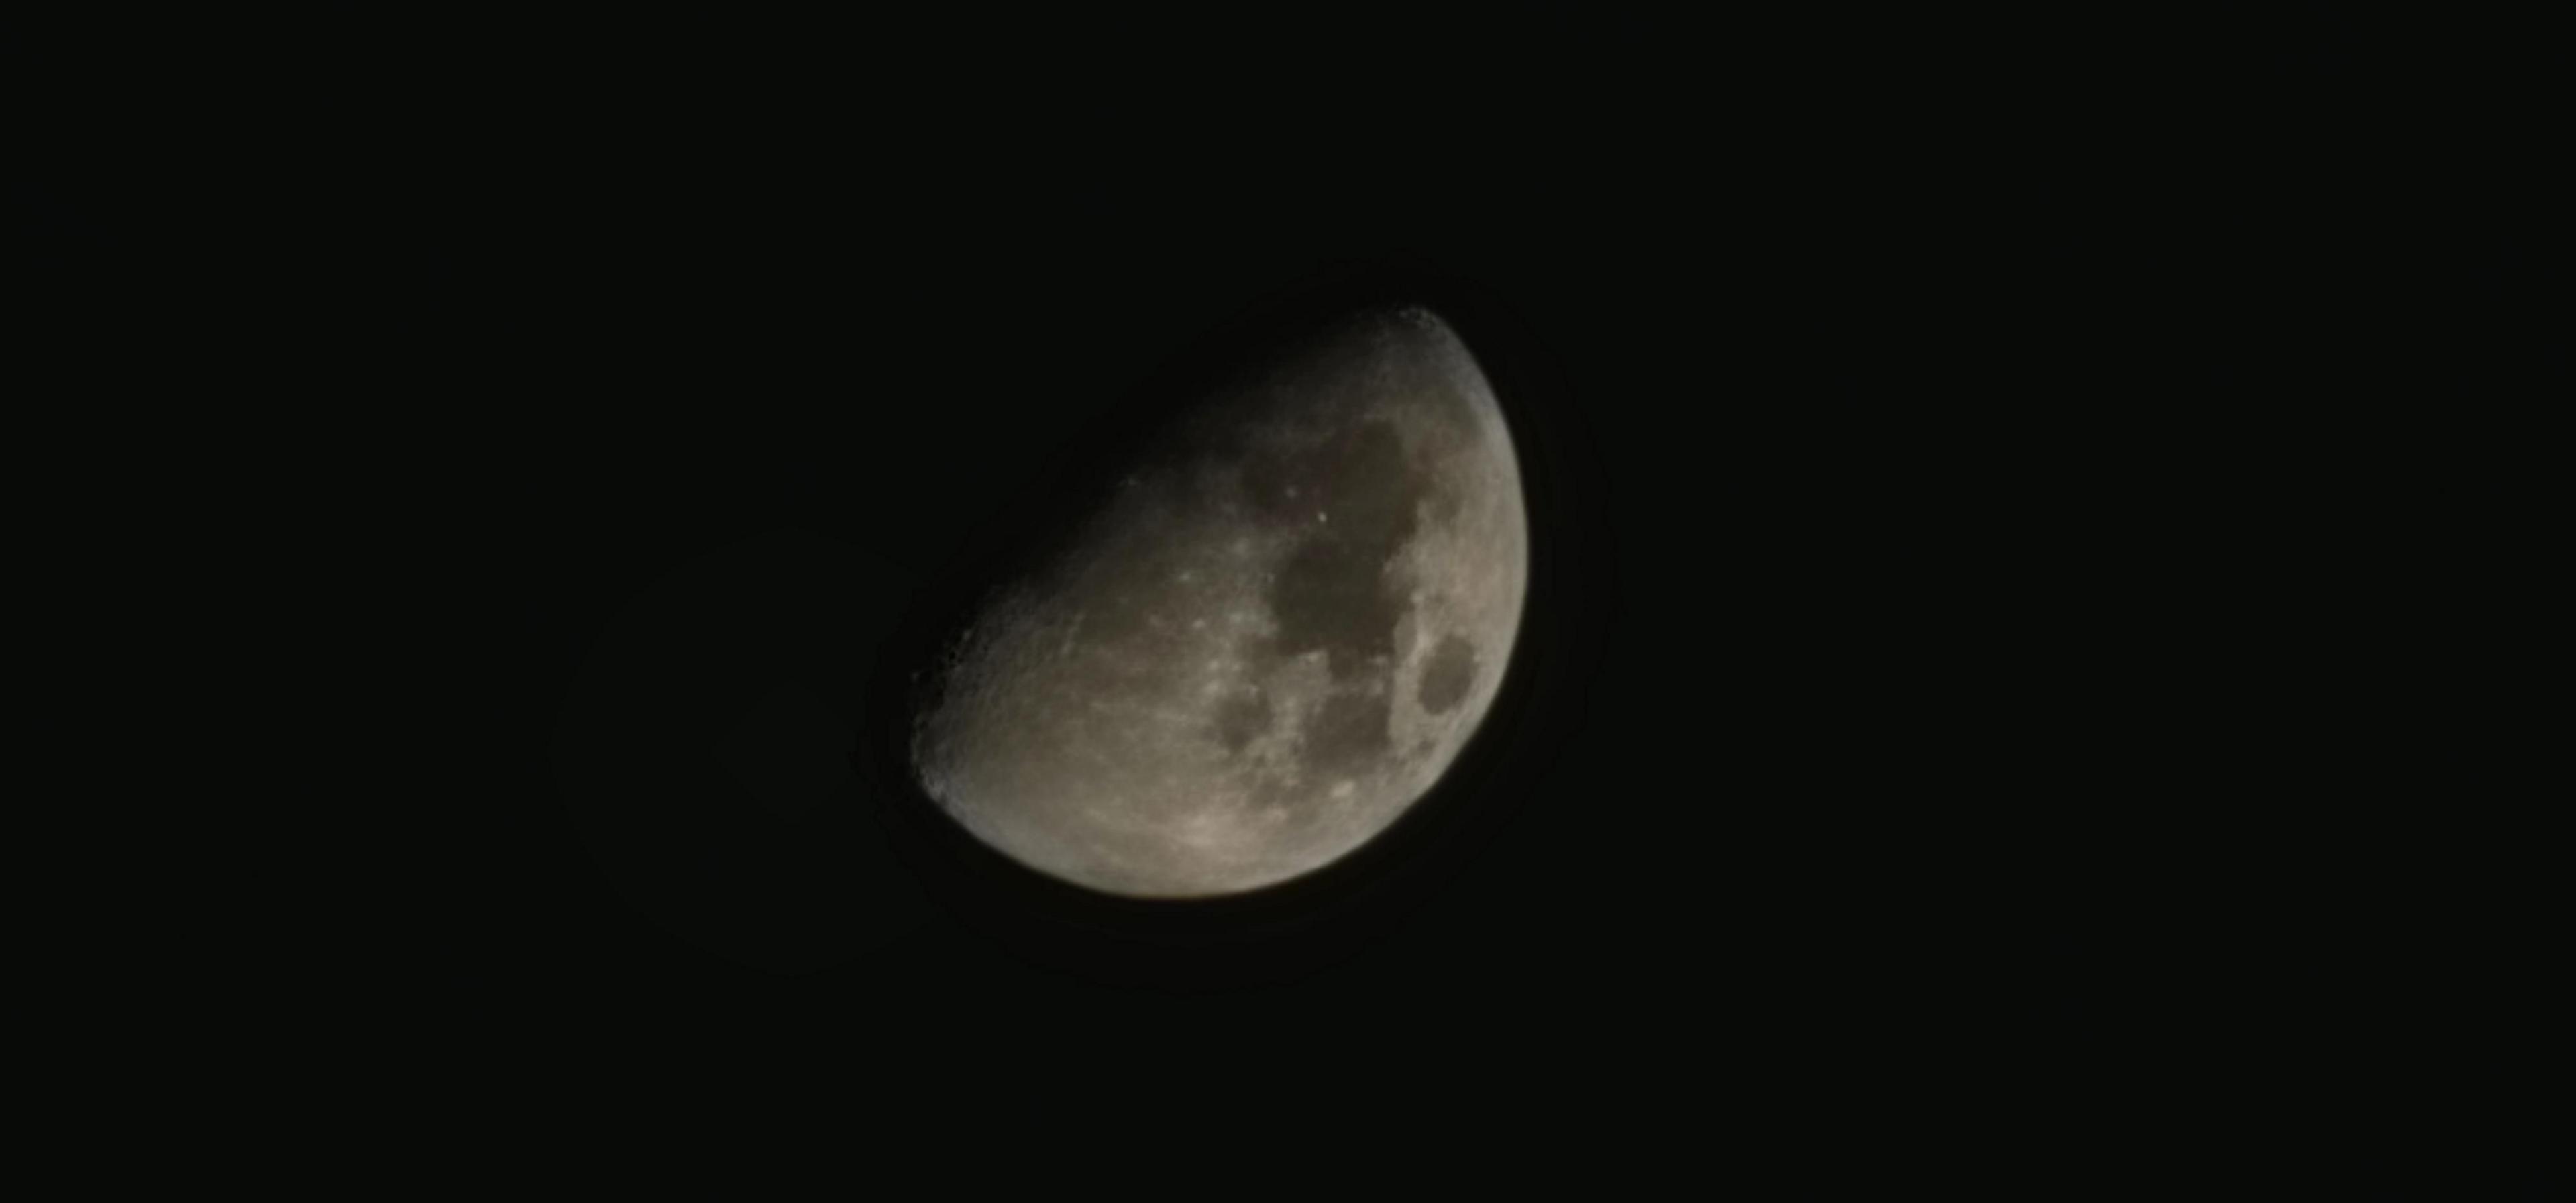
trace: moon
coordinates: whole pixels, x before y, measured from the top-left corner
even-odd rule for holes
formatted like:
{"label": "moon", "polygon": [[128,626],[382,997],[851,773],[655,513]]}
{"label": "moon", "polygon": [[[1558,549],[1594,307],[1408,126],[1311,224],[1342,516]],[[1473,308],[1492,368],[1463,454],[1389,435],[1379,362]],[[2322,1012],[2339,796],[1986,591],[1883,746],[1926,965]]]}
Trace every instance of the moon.
{"label": "moon", "polygon": [[1528,578],[1528,532],[1519,466],[1504,415],[1472,353],[1438,315],[1412,307],[1367,312],[1185,410],[1041,567],[995,594],[956,642],[912,728],[913,765],[929,797],[981,841],[1039,872],[1104,893],[1149,898],[1211,897],[1262,888],[1331,864],[1382,832],[1442,778],[1491,708],[1519,631]]}

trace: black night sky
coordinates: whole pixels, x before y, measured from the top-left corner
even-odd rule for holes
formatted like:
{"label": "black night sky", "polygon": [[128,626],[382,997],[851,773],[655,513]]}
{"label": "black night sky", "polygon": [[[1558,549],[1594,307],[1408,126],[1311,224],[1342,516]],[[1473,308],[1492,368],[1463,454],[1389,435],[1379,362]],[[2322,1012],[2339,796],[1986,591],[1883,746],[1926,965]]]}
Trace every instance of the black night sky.
{"label": "black night sky", "polygon": [[[2370,697],[2396,668],[2348,654],[2370,621],[2343,604],[2388,540],[2443,546],[2362,446],[2409,441],[2407,419],[2362,398],[2397,376],[2494,393],[2537,324],[2508,302],[2529,261],[2504,210],[2452,225],[2405,201],[2392,145],[2418,146],[2471,194],[2518,197],[2507,167],[2381,88],[2482,54],[2311,5],[2217,29],[1972,28],[1952,20],[1701,16],[1501,4],[1458,13],[1308,8],[1189,22],[890,17],[767,32],[654,23],[496,32],[437,70],[399,72],[293,149],[212,159],[218,196],[292,195],[263,210],[328,377],[385,461],[399,461],[424,616],[398,624],[435,683],[414,756],[436,788],[413,828],[427,872],[365,946],[401,980],[426,1045],[573,1072],[640,1072],[704,1054],[918,1099],[975,1100],[1008,1074],[1188,1096],[1195,1081],[1362,1094],[1394,1118],[1417,1093],[1717,1088],[1728,1080],[2006,1080],[2040,1094],[2207,1054],[2214,1041],[2332,1043],[2313,983],[2376,981],[2384,945],[2457,948],[2410,890],[2402,765],[2372,767],[2373,794],[2318,787],[2299,765],[2352,764],[2357,737],[2301,699]],[[1048,520],[1049,489],[1182,383],[1278,325],[1368,299],[1422,299],[1457,320],[1520,432],[1541,565],[1514,690],[1461,788],[1356,881],[1208,921],[1103,911],[963,869],[884,774],[887,686],[976,560]],[[103,262],[159,236],[152,200],[87,195],[75,178],[47,201]],[[2388,337],[2428,271],[2481,320],[2438,339]],[[636,757],[565,785],[567,724],[605,725]],[[2506,63],[2470,101],[2505,106],[2522,78]],[[2460,910],[2506,907],[2515,877],[2497,873]]]}

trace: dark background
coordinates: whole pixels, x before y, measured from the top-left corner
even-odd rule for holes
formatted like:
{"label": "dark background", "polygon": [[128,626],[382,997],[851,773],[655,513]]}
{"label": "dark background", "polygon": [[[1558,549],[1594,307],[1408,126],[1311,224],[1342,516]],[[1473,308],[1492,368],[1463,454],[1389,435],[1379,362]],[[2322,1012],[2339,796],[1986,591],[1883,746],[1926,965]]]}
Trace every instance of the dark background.
{"label": "dark background", "polygon": [[[1361,1081],[1395,1113],[1426,1083],[1643,1082],[1906,1080],[1915,1060],[2044,1090],[2249,1044],[2332,1052],[2366,1021],[2318,1000],[2380,997],[2426,952],[2465,977],[2534,885],[2497,858],[2521,819],[2461,767],[2372,734],[2418,673],[2475,653],[2472,626],[2436,655],[2383,639],[2427,581],[2472,580],[2480,527],[2434,505],[2507,505],[2447,484],[2495,439],[2425,420],[2425,396],[2500,408],[2535,400],[2538,162],[2507,130],[2542,72],[2507,30],[2418,30],[2345,7],[2307,4],[2217,23],[1722,16],[1511,5],[1452,12],[1306,8],[1191,22],[893,17],[805,30],[716,29],[639,17],[602,27],[357,34],[322,88],[240,86],[296,126],[174,115],[190,200],[65,183],[34,194],[72,276],[58,314],[227,307],[284,292],[294,387],[341,399],[292,429],[333,474],[392,492],[408,563],[378,581],[421,681],[399,778],[434,784],[405,843],[425,853],[401,918],[368,938],[437,1048],[653,1070],[679,1056],[863,1068],[863,1090],[1013,1070],[1187,1096],[1194,1081]],[[1415,871],[1249,934],[1157,939],[979,897],[902,834],[902,801],[867,749],[889,650],[958,567],[1186,360],[1317,298],[1414,292],[1452,306],[1514,413],[1549,574],[1516,674],[1522,694]],[[142,299],[114,282],[175,264],[174,284]]]}
{"label": "dark background", "polygon": [[[2422,114],[2368,86],[2400,73],[2354,20],[2317,8],[2182,37],[2164,71],[2136,67],[2155,35],[2068,29],[2054,58],[1963,28],[1788,29],[1522,8],[1473,16],[1283,15],[1123,49],[1073,27],[1004,40],[920,30],[932,67],[891,32],[866,71],[756,43],[568,74],[441,188],[460,221],[422,261],[423,368],[478,433],[453,482],[488,614],[506,620],[486,686],[456,720],[498,741],[490,794],[460,806],[461,868],[422,984],[505,1034],[614,1031],[849,1042],[895,1061],[961,1046],[1107,1045],[1187,1066],[1204,1046],[1282,1069],[1375,1054],[1475,1077],[1934,1058],[2073,1078],[2205,1051],[2217,1035],[2330,1048],[2340,1021],[2306,1000],[2367,993],[2428,916],[2432,856],[2383,764],[2358,794],[2315,766],[2365,754],[2330,709],[2375,685],[2344,649],[2373,622],[2338,602],[2415,512],[2363,460],[2388,374],[2477,370],[2422,328],[2386,337],[2412,280],[2513,270],[2503,225],[2385,238],[2407,180],[2388,150]],[[1553,575],[1533,617],[1525,704],[1429,869],[1305,926],[1171,943],[1034,920],[947,878],[889,823],[900,791],[866,756],[879,654],[970,545],[1025,518],[1034,492],[1187,355],[1316,297],[1419,285],[1453,300],[1521,422]],[[566,804],[562,739],[585,671],[605,674],[650,738],[649,833],[617,801]],[[653,589],[679,590],[668,626],[618,642]],[[855,729],[848,775],[820,752]]]}

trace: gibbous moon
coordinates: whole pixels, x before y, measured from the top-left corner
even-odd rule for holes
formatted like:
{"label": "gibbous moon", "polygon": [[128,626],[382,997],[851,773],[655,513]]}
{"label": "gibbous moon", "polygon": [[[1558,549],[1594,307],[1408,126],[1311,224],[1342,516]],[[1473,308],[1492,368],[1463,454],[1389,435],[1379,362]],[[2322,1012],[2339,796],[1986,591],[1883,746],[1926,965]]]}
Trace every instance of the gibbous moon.
{"label": "gibbous moon", "polygon": [[1518,634],[1527,584],[1528,538],[1520,471],[1505,419],[1471,352],[1436,314],[1410,308],[1370,313],[1184,411],[1044,566],[998,592],[957,643],[912,729],[913,764],[932,799],[982,841],[1035,870],[1106,893],[1169,898],[1219,896],[1274,884],[1329,864],[1376,836],[1438,782],[1488,712]]}

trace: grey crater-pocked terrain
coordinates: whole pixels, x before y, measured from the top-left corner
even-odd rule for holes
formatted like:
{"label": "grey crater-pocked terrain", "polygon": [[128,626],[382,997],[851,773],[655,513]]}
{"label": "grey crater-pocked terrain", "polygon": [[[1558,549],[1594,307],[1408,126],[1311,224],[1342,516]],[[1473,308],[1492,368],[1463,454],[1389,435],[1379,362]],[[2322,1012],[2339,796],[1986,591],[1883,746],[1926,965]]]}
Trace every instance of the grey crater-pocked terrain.
{"label": "grey crater-pocked terrain", "polygon": [[956,644],[912,730],[914,765],[928,794],[978,838],[1029,867],[1100,892],[1143,897],[1201,897],[1257,889],[1327,865],[1376,836],[1440,779],[1489,710],[1518,633],[1527,582],[1527,525],[1518,465],[1503,415],[1470,351],[1436,314],[1414,308],[1366,313],[1284,360],[1187,408],[1043,566],[997,592]]}

